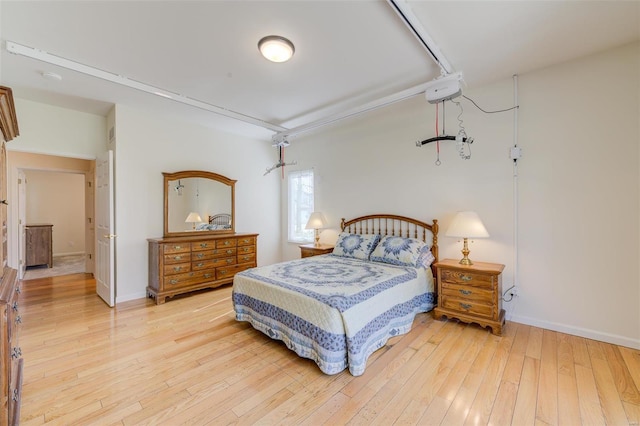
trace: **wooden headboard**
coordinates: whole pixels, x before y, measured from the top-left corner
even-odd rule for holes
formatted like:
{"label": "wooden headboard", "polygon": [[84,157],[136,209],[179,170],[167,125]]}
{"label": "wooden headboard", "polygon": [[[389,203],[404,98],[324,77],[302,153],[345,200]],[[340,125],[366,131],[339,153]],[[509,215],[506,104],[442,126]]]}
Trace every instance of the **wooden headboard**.
{"label": "wooden headboard", "polygon": [[437,220],[433,220],[432,225],[418,220],[402,216],[385,214],[375,214],[348,220],[342,219],[341,224],[341,228],[343,232],[362,234],[375,234],[406,237],[419,239],[428,243],[429,241],[428,237],[431,233],[431,251],[437,263],[438,259],[438,232],[439,226]]}
{"label": "wooden headboard", "polygon": [[224,213],[222,214],[209,215],[208,219],[208,223],[212,225],[229,225],[231,221],[231,215],[229,214]]}

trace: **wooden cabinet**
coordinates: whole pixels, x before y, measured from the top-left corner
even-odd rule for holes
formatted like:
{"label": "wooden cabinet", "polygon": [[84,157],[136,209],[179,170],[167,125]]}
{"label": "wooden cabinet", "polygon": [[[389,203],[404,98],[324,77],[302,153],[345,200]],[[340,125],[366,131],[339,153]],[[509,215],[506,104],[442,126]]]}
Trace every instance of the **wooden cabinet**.
{"label": "wooden cabinet", "polygon": [[148,296],[154,298],[157,304],[163,304],[167,297],[172,297],[176,295],[206,288],[212,288],[232,283],[234,275],[239,272],[256,266],[257,248],[257,234],[223,234],[214,236],[174,237],[159,239],[149,239],[149,284],[147,288]]}
{"label": "wooden cabinet", "polygon": [[7,261],[7,238],[9,226],[7,220],[7,187],[6,150],[5,143],[19,135],[12,93],[10,88],[0,86],[0,212],[0,221],[2,241],[0,245],[0,389],[0,425],[18,425],[20,418],[20,403],[22,384],[22,373],[23,359],[18,340],[18,331],[21,320],[19,306],[20,283],[17,279],[17,270],[9,267]]}
{"label": "wooden cabinet", "polygon": [[313,244],[307,244],[305,245],[300,245],[301,254],[301,258],[310,257],[318,255],[327,254],[333,252],[334,246],[332,245],[320,244],[318,247]]}
{"label": "wooden cabinet", "polygon": [[48,265],[49,269],[53,267],[52,242],[52,224],[27,224],[25,228],[26,232],[26,242],[25,246],[26,254],[26,266]]}
{"label": "wooden cabinet", "polygon": [[22,381],[22,355],[18,339],[18,327],[21,322],[20,312],[18,299],[20,292],[19,282],[16,276],[16,270],[12,269],[5,273],[0,284],[0,379],[2,387],[0,394],[2,401],[0,424],[18,424]]}
{"label": "wooden cabinet", "polygon": [[455,318],[468,323],[476,323],[484,327],[491,327],[493,334],[500,335],[504,324],[505,311],[501,308],[502,294],[501,275],[505,265],[492,263],[476,262],[472,265],[462,265],[456,260],[446,259],[435,264],[438,290],[438,305],[434,310],[435,319],[440,319],[444,316],[451,318]]}

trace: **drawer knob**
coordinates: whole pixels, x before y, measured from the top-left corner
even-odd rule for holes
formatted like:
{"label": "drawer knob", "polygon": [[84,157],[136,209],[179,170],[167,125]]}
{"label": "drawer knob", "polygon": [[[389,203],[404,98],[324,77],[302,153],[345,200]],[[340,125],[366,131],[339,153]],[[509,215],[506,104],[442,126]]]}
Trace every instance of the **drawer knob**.
{"label": "drawer knob", "polygon": [[470,309],[472,306],[472,305],[464,303],[460,303],[460,307],[466,310]]}
{"label": "drawer knob", "polygon": [[233,263],[233,259],[227,259],[226,262],[227,264],[231,264]]}
{"label": "drawer knob", "polygon": [[472,279],[472,277],[467,275],[461,275],[461,280],[466,281],[471,281]]}
{"label": "drawer knob", "polygon": [[17,291],[15,292],[19,294],[21,293],[21,289],[19,285],[18,287],[16,287],[15,291]]}
{"label": "drawer knob", "polygon": [[22,323],[21,316],[19,315],[17,316],[16,316],[15,320],[16,324],[20,324]]}
{"label": "drawer knob", "polygon": [[13,396],[12,398],[14,402],[18,402],[19,400],[19,391],[16,387],[14,390],[13,388]]}
{"label": "drawer knob", "polygon": [[206,243],[201,243],[200,246],[201,248],[205,248],[209,245]]}
{"label": "drawer knob", "polygon": [[225,270],[220,270],[219,272],[222,274],[226,274],[228,272]]}
{"label": "drawer knob", "polygon": [[199,267],[203,267],[204,265],[204,263],[202,262],[200,262],[195,266]]}
{"label": "drawer knob", "polygon": [[224,241],[224,245],[228,245],[231,243],[228,241]]}
{"label": "drawer knob", "polygon": [[459,289],[460,293],[464,295],[468,295],[472,294],[472,291],[467,290],[463,289]]}
{"label": "drawer knob", "polygon": [[174,271],[177,272],[178,272],[183,268],[180,266],[176,266],[178,267],[174,267]]}
{"label": "drawer knob", "polygon": [[205,273],[204,275],[204,279],[205,278],[207,279],[212,277],[212,274],[208,273]]}
{"label": "drawer knob", "polygon": [[179,281],[177,279],[173,279],[168,282],[171,284],[177,284]]}
{"label": "drawer knob", "polygon": [[182,249],[182,246],[178,245],[175,245],[174,248],[176,250]]}
{"label": "drawer knob", "polygon": [[181,260],[182,258],[182,256],[178,255],[179,256],[174,256],[174,260]]}
{"label": "drawer knob", "polygon": [[18,305],[17,301],[14,301],[13,306],[12,304],[12,309],[15,311],[19,310],[18,309]]}
{"label": "drawer knob", "polygon": [[202,258],[204,257],[204,254],[200,253],[199,252],[196,256],[201,259]]}
{"label": "drawer knob", "polygon": [[233,252],[234,251],[230,249],[229,251],[228,249],[226,253],[228,254],[232,254]]}

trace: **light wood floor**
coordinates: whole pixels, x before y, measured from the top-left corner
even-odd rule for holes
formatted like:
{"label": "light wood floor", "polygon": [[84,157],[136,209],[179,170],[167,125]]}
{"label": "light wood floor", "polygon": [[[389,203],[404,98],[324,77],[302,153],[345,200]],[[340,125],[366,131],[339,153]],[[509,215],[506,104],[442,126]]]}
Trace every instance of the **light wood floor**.
{"label": "light wood floor", "polygon": [[21,425],[56,424],[64,425],[205,424],[247,424],[362,425],[421,424],[570,425],[581,424],[639,425],[640,419],[640,351],[509,322],[500,338],[476,326],[434,320],[430,314],[419,314],[410,334],[395,338],[371,357],[364,375],[356,378],[345,372],[332,376],[323,375],[314,363],[300,358],[281,344],[234,320],[228,287],[171,301],[157,307],[149,300],[129,301],[111,310],[95,295],[95,282],[88,274],[24,281],[20,302],[23,322],[19,336],[25,363]]}

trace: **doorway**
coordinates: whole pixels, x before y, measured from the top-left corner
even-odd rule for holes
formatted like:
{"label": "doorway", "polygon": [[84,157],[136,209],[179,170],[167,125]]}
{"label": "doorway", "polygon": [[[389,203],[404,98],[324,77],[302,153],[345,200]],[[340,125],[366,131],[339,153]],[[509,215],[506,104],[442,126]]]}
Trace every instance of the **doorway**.
{"label": "doorway", "polygon": [[[95,160],[89,160],[30,153],[7,151],[7,158],[12,199],[17,200],[11,207],[11,224],[9,237],[12,242],[9,252],[9,263],[19,271],[19,279],[30,279],[27,268],[26,241],[26,225],[34,223],[53,224],[52,253],[59,262],[53,262],[54,269],[45,264],[43,272],[40,265],[30,265],[39,275],[46,276],[60,275],[55,267],[71,260],[76,262],[74,271],[93,273],[95,268],[93,216],[94,212],[94,197],[93,188]],[[82,256],[83,260],[77,266],[77,259],[71,259],[66,256]]]}
{"label": "doorway", "polygon": [[23,170],[21,184],[25,187],[20,192],[20,197],[24,197],[24,204],[20,199],[20,204],[24,209],[25,235],[24,239],[25,255],[21,258],[25,267],[23,278],[25,280],[85,272],[85,258],[87,254],[85,232],[85,178],[83,173],[40,170]]}

